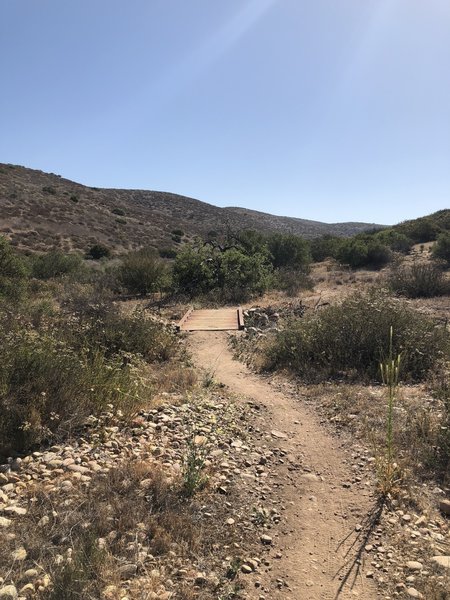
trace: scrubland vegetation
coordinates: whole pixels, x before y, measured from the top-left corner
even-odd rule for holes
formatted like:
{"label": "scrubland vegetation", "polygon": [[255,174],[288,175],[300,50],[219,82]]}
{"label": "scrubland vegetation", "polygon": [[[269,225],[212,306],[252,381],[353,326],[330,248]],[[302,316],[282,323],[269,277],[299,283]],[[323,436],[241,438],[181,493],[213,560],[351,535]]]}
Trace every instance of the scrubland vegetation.
{"label": "scrubland vegetation", "polygon": [[[87,250],[85,256],[54,251],[42,254],[21,254],[10,246],[5,238],[0,238],[0,315],[4,337],[0,353],[1,402],[4,413],[0,434],[0,446],[6,451],[30,448],[36,443],[71,432],[93,410],[101,411],[108,403],[131,411],[152,392],[141,376],[143,364],[170,360],[179,350],[173,333],[141,312],[130,314],[120,309],[115,300],[125,293],[140,296],[156,294],[159,299],[171,297],[216,304],[245,302],[275,288],[291,296],[312,288],[311,269],[312,262],[331,257],[346,267],[380,269],[396,257],[387,270],[384,280],[387,290],[356,294],[338,304],[290,324],[275,335],[264,351],[264,367],[289,369],[310,382],[336,378],[367,380],[376,377],[390,325],[394,331],[394,351],[402,353],[402,381],[423,381],[442,361],[448,350],[448,332],[394,297],[432,297],[449,293],[449,280],[445,272],[448,235],[446,210],[431,217],[348,238],[324,237],[308,242],[295,235],[277,233],[268,235],[249,230],[222,235],[213,232],[205,238],[181,244],[173,259],[163,258],[152,248],[143,248],[115,258],[106,246],[95,244]],[[427,240],[431,232],[439,238],[432,251],[432,260],[405,262],[401,257],[415,241]],[[173,230],[173,235],[183,238],[185,231]]]}
{"label": "scrubland vegetation", "polygon": [[285,368],[299,375],[303,380],[316,382],[330,379],[369,380],[377,379],[379,375],[379,364],[389,349],[390,328],[393,328],[393,354],[402,354],[402,379],[406,381],[422,381],[439,364],[450,349],[450,338],[444,327],[438,327],[433,321],[382,291],[372,291],[367,293],[356,293],[338,304],[326,307],[319,312],[310,314],[301,319],[288,322],[285,327],[271,338],[264,350],[263,366],[268,369]]}
{"label": "scrubland vegetation", "polygon": [[[101,272],[85,266],[81,257],[52,252],[45,255],[26,257],[18,255],[3,238],[0,242],[0,320],[2,335],[0,350],[0,405],[2,416],[0,427],[0,452],[3,456],[14,451],[28,450],[39,443],[60,439],[78,428],[90,414],[98,414],[109,405],[130,413],[151,398],[152,388],[144,376],[146,364],[171,360],[179,351],[178,340],[170,329],[139,311],[130,314],[123,311],[114,302],[113,292],[104,287]],[[118,282],[123,271],[119,270]]]}
{"label": "scrubland vegetation", "polygon": [[[449,294],[449,236],[446,211],[428,218],[346,238],[327,236],[310,241],[288,234],[264,234],[249,230],[186,240],[184,230],[171,231],[176,248],[146,248],[116,255],[105,244],[92,244],[84,254],[55,252],[21,254],[0,236],[0,413],[0,457],[16,457],[79,436],[90,419],[102,419],[105,413],[131,422],[143,406],[148,408],[163,379],[172,389],[193,387],[195,376],[184,365],[185,353],[172,327],[142,308],[143,304],[122,302],[130,298],[144,298],[156,304],[193,302],[210,305],[247,302],[275,289],[289,306],[276,323],[267,317],[267,330],[256,338],[252,332],[243,342],[258,369],[287,374],[308,392],[308,398],[330,419],[347,427],[373,449],[376,456],[381,494],[400,502],[407,487],[427,480],[448,487],[450,468],[450,391],[448,375],[450,351],[448,323],[422,311],[414,299],[445,297]],[[167,554],[176,544],[194,554],[211,542],[194,530],[198,513],[194,496],[208,484],[202,447],[187,440],[180,471],[170,482],[156,469],[135,458],[93,478],[78,507],[53,529],[51,544],[46,533],[36,535],[36,523],[53,510],[47,494],[37,492],[23,526],[30,528],[29,554],[48,564],[52,582],[47,598],[72,600],[86,593],[99,598],[107,583],[119,585],[120,579],[115,572],[116,558],[129,551],[129,530],[144,541],[152,555]],[[289,313],[291,299],[310,293],[315,284],[314,263],[326,260],[344,270],[356,291]],[[73,559],[55,566],[52,561],[59,547],[71,536]],[[109,535],[111,521],[117,524],[115,537],[108,541],[108,552],[95,542]],[[16,545],[12,537],[3,548],[5,562]],[[436,238],[433,248],[410,251],[415,243],[424,244]],[[355,273],[361,268],[364,276],[357,280]]]}

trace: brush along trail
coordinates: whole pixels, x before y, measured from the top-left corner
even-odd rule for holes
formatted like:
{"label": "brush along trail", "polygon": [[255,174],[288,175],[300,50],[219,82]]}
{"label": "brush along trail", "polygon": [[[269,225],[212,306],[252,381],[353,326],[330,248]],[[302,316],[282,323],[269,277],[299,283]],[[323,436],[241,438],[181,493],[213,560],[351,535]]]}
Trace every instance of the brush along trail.
{"label": "brush along trail", "polygon": [[234,360],[228,346],[228,335],[224,332],[196,332],[189,335],[189,343],[196,365],[214,376],[214,380],[223,384],[244,401],[253,401],[263,406],[265,411],[263,438],[270,445],[284,451],[278,465],[269,471],[266,478],[266,487],[270,487],[273,495],[270,499],[284,507],[283,519],[279,526],[268,530],[260,539],[269,549],[265,572],[259,573],[250,597],[257,599],[310,600],[323,600],[359,598],[366,600],[381,598],[371,577],[370,565],[364,564],[364,548],[368,543],[372,527],[376,525],[376,498],[372,485],[365,481],[357,481],[349,463],[349,455],[319,423],[318,418],[294,396],[277,390],[264,378],[252,373],[246,366]]}

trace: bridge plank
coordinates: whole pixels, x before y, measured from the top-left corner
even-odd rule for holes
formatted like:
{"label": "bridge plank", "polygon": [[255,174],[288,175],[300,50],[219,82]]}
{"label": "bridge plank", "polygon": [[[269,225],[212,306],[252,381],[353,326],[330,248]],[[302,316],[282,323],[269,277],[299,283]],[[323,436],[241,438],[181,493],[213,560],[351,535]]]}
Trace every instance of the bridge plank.
{"label": "bridge plank", "polygon": [[196,310],[190,309],[177,324],[177,329],[181,331],[210,331],[233,330],[243,329],[243,316],[241,308],[229,308],[225,309],[202,309]]}

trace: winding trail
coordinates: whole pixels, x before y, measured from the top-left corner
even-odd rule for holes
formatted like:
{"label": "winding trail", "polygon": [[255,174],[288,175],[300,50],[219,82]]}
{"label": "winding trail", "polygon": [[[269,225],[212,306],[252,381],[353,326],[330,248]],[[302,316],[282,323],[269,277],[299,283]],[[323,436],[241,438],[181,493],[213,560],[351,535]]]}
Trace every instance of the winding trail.
{"label": "winding trail", "polygon": [[[349,464],[349,455],[320,424],[313,411],[292,395],[275,390],[265,379],[253,373],[244,365],[234,360],[228,347],[228,334],[221,332],[197,332],[189,335],[190,348],[197,366],[213,373],[215,380],[224,384],[235,394],[252,399],[267,408],[267,429],[290,458],[272,474],[285,509],[283,515],[284,519],[272,551],[271,570],[260,578],[263,586],[271,590],[270,595],[254,590],[254,598],[293,600],[344,600],[358,598],[369,600],[379,598],[374,581],[366,576],[371,565],[364,565],[362,550],[366,544],[375,512],[373,490],[363,482],[351,483],[355,475]],[[287,587],[277,588],[276,579],[287,581]],[[296,462],[302,467],[292,469],[292,461]],[[278,559],[274,556],[277,552],[282,556]]]}

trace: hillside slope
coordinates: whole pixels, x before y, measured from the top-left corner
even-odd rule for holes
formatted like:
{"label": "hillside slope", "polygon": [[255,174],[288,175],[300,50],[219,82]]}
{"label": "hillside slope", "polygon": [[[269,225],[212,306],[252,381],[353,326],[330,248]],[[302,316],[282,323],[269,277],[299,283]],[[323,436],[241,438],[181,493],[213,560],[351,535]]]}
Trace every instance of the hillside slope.
{"label": "hillside slope", "polygon": [[7,236],[18,248],[42,251],[55,247],[67,251],[75,249],[85,250],[94,243],[102,243],[119,252],[144,245],[152,245],[160,248],[176,245],[177,239],[172,232],[180,228],[184,233],[183,239],[187,240],[196,235],[204,235],[213,230],[218,232],[225,231],[227,227],[235,231],[250,228],[265,232],[278,231],[292,233],[310,238],[328,233],[343,236],[351,235],[374,226],[366,223],[350,223],[330,224],[288,217],[282,217],[240,208],[222,208],[194,199],[171,193],[139,190],[101,189],[82,185],[49,173],[18,166],[0,163],[0,234]]}

